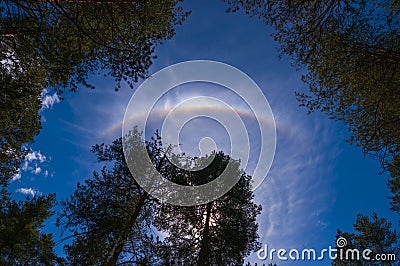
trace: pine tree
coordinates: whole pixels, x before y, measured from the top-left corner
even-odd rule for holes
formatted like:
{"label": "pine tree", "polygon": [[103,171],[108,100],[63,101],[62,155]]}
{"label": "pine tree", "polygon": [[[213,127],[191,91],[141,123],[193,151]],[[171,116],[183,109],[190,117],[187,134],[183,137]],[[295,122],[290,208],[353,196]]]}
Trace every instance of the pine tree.
{"label": "pine tree", "polygon": [[[191,206],[174,206],[167,204],[163,204],[157,213],[155,221],[155,227],[167,235],[160,248],[161,265],[243,265],[244,258],[259,247],[257,230],[258,226],[256,218],[261,211],[261,206],[253,203],[253,194],[251,190],[251,178],[240,169],[240,161],[234,161],[229,173],[232,178],[236,175],[240,177],[239,181],[230,191],[220,198],[203,205]],[[193,172],[187,171],[182,171],[177,175],[171,176],[175,182],[192,186],[207,183],[218,177],[227,166],[230,157],[220,152],[215,154],[213,162],[203,170]],[[200,158],[206,160],[209,158]]]}
{"label": "pine tree", "polygon": [[180,5],[181,0],[151,1],[100,0],[96,1],[87,0],[51,1],[8,0],[0,2],[0,125],[0,165],[1,183],[5,184],[16,172],[24,156],[23,145],[31,143],[41,128],[41,117],[39,113],[41,106],[40,98],[43,88],[60,93],[66,90],[74,91],[82,86],[93,88],[87,81],[88,75],[102,73],[116,79],[115,89],[119,88],[122,81],[126,81],[131,86],[141,78],[147,77],[147,71],[153,61],[155,46],[172,37],[175,32],[174,27],[182,23],[189,13],[183,11]]}
{"label": "pine tree", "polygon": [[[58,219],[58,225],[70,234],[64,239],[72,239],[72,243],[64,246],[67,256],[68,263],[82,265],[116,265],[120,263],[131,265],[151,265],[155,261],[154,248],[157,237],[154,233],[151,225],[154,217],[155,199],[139,186],[129,169],[124,156],[122,138],[118,138],[110,145],[95,145],[92,150],[97,156],[99,162],[106,163],[100,173],[94,170],[93,177],[78,185],[74,193],[62,203],[62,212]],[[133,149],[141,149],[145,145],[141,134],[135,130],[129,133],[129,139],[125,138],[124,141],[129,142]],[[152,152],[160,152],[159,141],[147,142],[147,151]],[[162,164],[162,160],[154,163],[156,167]],[[129,161],[133,164],[140,164],[141,162]]]}
{"label": "pine tree", "polygon": [[32,198],[28,198],[23,201],[16,201],[12,199],[10,193],[2,188],[0,200],[0,264],[12,266],[17,265],[54,265],[60,261],[55,254],[53,249],[54,245],[52,234],[47,234],[42,232],[45,222],[52,214],[51,208],[55,205],[55,195],[51,194],[46,196],[36,196]]}
{"label": "pine tree", "polygon": [[342,121],[350,133],[349,142],[362,148],[363,152],[380,161],[383,170],[390,170],[391,177],[389,187],[393,194],[391,198],[392,209],[400,215],[399,187],[400,177],[399,173],[400,159],[400,90],[400,2],[396,0],[383,1],[347,0],[332,1],[328,0],[317,1],[285,0],[281,1],[267,0],[227,0],[231,11],[236,11],[242,8],[251,15],[256,16],[274,28],[273,38],[279,43],[281,54],[289,56],[297,67],[306,70],[302,80],[309,86],[309,93],[297,93],[300,105],[308,108],[310,112],[321,110],[331,119]]}
{"label": "pine tree", "polygon": [[[358,233],[353,233],[343,232],[338,229],[337,238],[342,237],[346,239],[347,243],[343,248],[338,248],[338,254],[337,259],[333,261],[332,265],[342,266],[347,265],[361,265],[365,266],[374,265],[398,265],[398,259],[400,255],[400,251],[399,234],[392,227],[391,223],[384,218],[379,218],[376,213],[373,213],[370,218],[364,215],[358,214],[354,228]],[[357,249],[359,252],[359,259],[352,258],[350,252],[348,256],[345,251],[349,249]],[[365,254],[372,260],[367,260],[362,256],[362,252],[368,249],[372,252]],[[375,259],[375,255],[383,255],[387,259],[383,260]],[[339,257],[342,252],[343,258]]]}

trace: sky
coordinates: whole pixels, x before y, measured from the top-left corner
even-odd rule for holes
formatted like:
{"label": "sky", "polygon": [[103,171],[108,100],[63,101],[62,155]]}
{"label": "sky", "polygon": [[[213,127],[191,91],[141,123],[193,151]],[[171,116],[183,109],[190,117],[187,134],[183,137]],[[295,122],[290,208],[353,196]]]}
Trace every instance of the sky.
{"label": "sky", "polygon": [[[268,175],[255,191],[255,201],[263,207],[262,214],[258,217],[260,242],[276,249],[307,248],[323,249],[335,245],[336,230],[351,231],[357,213],[369,215],[374,212],[390,221],[397,227],[397,217],[389,209],[386,175],[378,175],[379,163],[363,155],[361,149],[349,145],[345,140],[349,135],[343,124],[328,119],[324,114],[317,112],[308,114],[306,109],[299,107],[295,97],[295,91],[307,91],[307,86],[300,81],[301,70],[296,70],[287,58],[278,59],[277,45],[270,36],[271,29],[255,18],[251,18],[241,12],[225,13],[227,6],[221,1],[201,1],[189,0],[184,2],[184,8],[193,12],[183,24],[176,28],[176,36],[157,47],[155,53],[157,57],[149,72],[154,73],[170,65],[189,60],[214,60],[234,66],[250,76],[258,85],[268,101],[275,119],[277,137],[275,157]],[[72,193],[77,183],[91,176],[92,171],[99,167],[94,156],[90,151],[92,144],[109,143],[121,136],[121,124],[130,99],[135,91],[125,86],[115,93],[113,79],[92,75],[88,80],[96,86],[96,90],[82,89],[75,93],[69,92],[62,95],[63,101],[57,95],[48,91],[43,91],[42,100],[43,129],[30,147],[32,151],[9,187],[17,199],[36,194],[56,193],[58,200],[64,199]],[[221,86],[209,84],[182,85],[162,97],[155,107],[150,128],[156,128],[169,110],[182,100],[191,97],[207,95],[224,100],[239,110],[248,130],[252,149],[249,171],[254,168],[254,155],[258,153],[259,136],[253,116],[245,114],[250,112]],[[182,129],[182,144],[182,150],[191,153],[199,152],[197,144],[202,137],[211,134],[220,150],[229,151],[229,135],[221,125],[209,119],[196,119]],[[280,265],[330,265],[330,261],[308,262],[281,261],[273,260]],[[51,218],[45,229],[55,234],[56,241],[59,232]],[[253,263],[271,262],[259,260],[254,252],[248,259]]]}

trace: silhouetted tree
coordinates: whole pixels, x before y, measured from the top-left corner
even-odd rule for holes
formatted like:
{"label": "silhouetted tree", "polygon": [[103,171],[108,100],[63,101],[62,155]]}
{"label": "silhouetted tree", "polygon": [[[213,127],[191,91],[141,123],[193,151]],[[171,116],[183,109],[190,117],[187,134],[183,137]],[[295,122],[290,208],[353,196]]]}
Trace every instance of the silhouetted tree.
{"label": "silhouetted tree", "polygon": [[[62,203],[62,212],[58,219],[58,225],[71,234],[65,239],[72,239],[72,243],[65,245],[68,263],[82,265],[153,265],[155,258],[153,247],[157,238],[151,226],[154,217],[155,199],[139,186],[133,175],[147,173],[131,173],[126,162],[123,150],[122,138],[118,138],[110,145],[95,145],[92,150],[96,153],[99,162],[108,162],[99,173],[94,170],[93,177],[78,185],[75,191],[67,200]],[[135,130],[127,135],[124,141],[129,144],[132,150],[139,151],[146,148],[142,135]],[[157,135],[151,142],[147,142],[147,150],[151,155],[162,153],[162,147]],[[152,156],[154,160],[154,167],[162,171],[163,158]],[[142,162],[130,160],[133,168]]]}
{"label": "silhouetted tree", "polygon": [[[160,255],[163,265],[243,265],[244,258],[259,247],[256,217],[261,211],[261,206],[253,203],[253,194],[251,190],[251,177],[246,174],[239,168],[241,163],[220,152],[214,153],[215,157],[211,164],[201,171],[183,171],[176,175],[172,176],[174,182],[193,186],[207,183],[215,179],[225,170],[229,171],[230,178],[240,177],[238,183],[228,192],[223,196],[206,204],[194,206],[174,206],[167,204],[162,205],[156,216],[155,225],[159,230],[165,232],[167,236],[160,247]],[[227,169],[228,160],[233,160],[233,164]],[[205,160],[209,158],[199,158]]]}
{"label": "silhouetted tree", "polygon": [[[186,264],[207,265],[244,264],[244,258],[259,247],[257,229],[256,217],[261,211],[261,207],[253,203],[253,194],[251,190],[251,177],[245,174],[239,167],[240,162],[234,160],[227,166],[230,158],[222,153],[216,153],[213,162],[203,170],[191,172],[175,166],[167,159],[174,155],[168,153],[170,149],[164,149],[157,131],[151,141],[144,142],[140,133],[135,129],[124,137],[114,141],[112,145],[95,145],[93,149],[100,162],[106,163],[100,173],[94,172],[93,177],[80,184],[70,198],[62,203],[63,209],[57,224],[70,233],[65,239],[72,239],[72,243],[65,245],[68,263],[74,264],[95,265],[141,264],[146,265],[177,265]],[[146,154],[136,157],[131,157],[130,152],[146,152],[152,161],[152,166],[166,178],[179,184],[193,185],[204,184],[214,179],[226,169],[231,176],[240,178],[238,182],[225,196],[204,205],[188,207],[174,206],[160,202],[145,191],[136,181],[137,175],[145,175],[148,179],[153,172],[142,170]],[[158,239],[159,233],[155,233],[153,225],[163,234],[167,234],[165,241],[161,243]],[[198,164],[207,161],[210,157],[199,158]],[[163,188],[158,188],[155,182],[154,190]]]}
{"label": "silhouetted tree", "polygon": [[[0,228],[1,238],[0,242],[1,264],[51,265],[52,245],[51,235],[41,233],[42,224],[50,215],[50,209],[53,203],[53,197],[40,197],[29,200],[17,202],[12,200],[6,190],[8,182],[17,172],[27,152],[23,145],[31,143],[41,128],[41,117],[39,113],[41,106],[41,95],[44,88],[60,92],[66,89],[74,91],[81,85],[93,88],[87,81],[88,74],[102,72],[115,78],[116,82],[116,89],[120,87],[120,82],[125,79],[131,87],[139,78],[146,77],[147,71],[154,57],[154,47],[163,40],[170,39],[174,34],[174,27],[182,23],[188,14],[179,5],[180,0],[154,1],[82,1],[78,0],[62,1],[38,1],[9,0],[0,2],[0,154],[1,216],[2,222]],[[25,225],[30,228],[29,232],[24,231]],[[26,236],[22,239],[20,234],[26,232]]]}
{"label": "silhouetted tree", "polygon": [[[392,227],[391,223],[384,218],[380,218],[373,212],[371,219],[367,216],[359,214],[353,228],[359,233],[353,233],[343,232],[339,230],[338,231],[336,239],[343,237],[347,240],[347,244],[341,248],[337,247],[337,258],[333,261],[332,265],[342,266],[347,265],[398,265],[398,259],[400,254],[399,235]],[[357,249],[359,252],[359,260],[355,255],[354,259],[352,253],[346,252],[346,250]],[[363,259],[362,252],[367,249],[371,250],[373,252],[364,254],[371,259],[371,261]],[[385,256],[382,260],[374,258],[376,254]]]}
{"label": "silhouetted tree", "polygon": [[38,134],[41,128],[40,116],[38,112],[41,107],[40,92],[44,85],[37,76],[31,76],[27,73],[21,73],[12,77],[2,65],[0,69],[0,137],[0,185],[6,186],[8,182],[17,172],[27,152],[23,147],[24,144],[28,144],[33,141],[33,137]]}
{"label": "silhouetted tree", "polygon": [[116,79],[118,85],[121,80],[127,80],[131,85],[140,78],[144,77],[153,57],[154,46],[164,40],[171,38],[174,34],[174,26],[182,23],[188,13],[183,12],[179,4],[182,0],[148,1],[103,0],[89,1],[72,0],[68,1],[40,1],[8,0],[2,1],[1,8],[0,32],[1,42],[2,60],[11,61],[25,71],[29,71],[25,67],[34,65],[43,70],[47,84],[51,87],[58,86],[76,89],[77,84],[89,85],[86,82],[87,74],[99,70],[103,70]]}
{"label": "silhouetted tree", "polygon": [[24,201],[16,201],[12,199],[10,194],[3,189],[1,192],[0,203],[0,264],[12,266],[17,265],[53,265],[60,261],[55,254],[53,250],[54,243],[51,234],[44,233],[40,230],[44,227],[44,223],[52,214],[51,208],[55,205],[55,195],[51,194],[47,196],[36,196],[32,198],[28,198]]}
{"label": "silhouetted tree", "polygon": [[140,78],[147,77],[147,69],[151,66],[155,46],[165,40],[172,38],[175,26],[182,23],[188,14],[182,10],[179,4],[182,0],[150,1],[132,1],[114,0],[82,1],[78,0],[62,1],[40,1],[9,0],[0,2],[0,122],[1,126],[0,157],[1,182],[5,184],[16,172],[23,157],[22,145],[33,141],[34,136],[40,132],[40,100],[42,89],[46,88],[60,92],[66,89],[74,91],[81,85],[93,88],[87,81],[88,74],[102,72],[115,78],[117,90],[122,80],[126,80],[131,87]]}
{"label": "silhouetted tree", "polygon": [[226,0],[229,4],[231,12],[242,8],[249,14],[259,17],[267,24],[274,27],[273,37],[279,42],[282,54],[289,55],[293,60],[294,64],[307,70],[302,79],[309,85],[310,94],[301,93],[297,94],[301,106],[307,107],[310,111],[319,110],[325,113],[332,119],[343,121],[350,133],[349,142],[361,147],[365,153],[370,154],[381,162],[382,168],[391,172],[389,187],[393,194],[391,198],[393,210],[400,214],[399,187],[400,177],[399,173],[400,157],[400,90],[400,2],[396,0],[381,1],[349,0],[332,1],[328,0],[316,1],[285,0],[281,1],[265,0]]}

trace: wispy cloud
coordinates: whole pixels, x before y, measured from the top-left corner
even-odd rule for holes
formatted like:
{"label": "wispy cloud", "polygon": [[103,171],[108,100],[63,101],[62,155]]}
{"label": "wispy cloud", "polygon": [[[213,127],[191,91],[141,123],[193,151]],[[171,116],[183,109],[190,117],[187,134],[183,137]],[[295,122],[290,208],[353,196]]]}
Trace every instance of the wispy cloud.
{"label": "wispy cloud", "polygon": [[28,153],[25,158],[28,162],[33,162],[31,161],[37,160],[41,163],[44,163],[42,162],[46,161],[46,156],[40,153],[42,152],[39,151],[32,151]]}
{"label": "wispy cloud", "polygon": [[[79,90],[73,95],[77,95],[74,99],[68,98],[64,100],[69,105],[70,109],[73,114],[72,119],[63,119],[62,121],[65,125],[64,129],[68,134],[68,139],[71,143],[88,151],[92,145],[101,142],[110,142],[121,136],[121,130],[116,130],[111,136],[104,136],[104,132],[115,124],[122,122],[127,104],[132,95],[133,91],[125,87],[116,93],[112,88],[114,82],[108,79],[101,80],[102,84],[97,86],[95,90]],[[74,119],[74,117],[79,117],[79,119]]]}
{"label": "wispy cloud", "polygon": [[30,172],[36,175],[40,174],[42,171],[41,167],[40,167],[36,165],[36,167]]}
{"label": "wispy cloud", "polygon": [[50,92],[46,89],[44,89],[43,88],[41,97],[42,105],[42,110],[48,109],[53,107],[53,105],[60,102],[60,99],[56,93],[52,94],[54,95],[48,94]]}
{"label": "wispy cloud", "polygon": [[23,164],[22,169],[23,171],[27,171],[29,166],[29,161],[25,160]]}
{"label": "wispy cloud", "polygon": [[49,161],[49,160],[45,155],[40,152],[42,151],[37,151],[31,150],[25,157],[25,159],[18,173],[13,177],[12,181],[16,180],[21,179],[21,170],[23,171],[25,172],[29,171],[31,173],[35,175],[38,175],[42,173],[46,177],[48,176],[48,172],[47,170],[43,172],[43,168],[41,165],[47,161]]}
{"label": "wispy cloud", "polygon": [[[306,244],[313,246],[321,240],[318,235],[324,228],[327,222],[323,217],[334,201],[334,192],[330,186],[330,170],[332,166],[332,159],[335,155],[332,143],[335,139],[335,133],[331,126],[330,121],[313,116],[308,116],[306,111],[299,109],[292,90],[286,89],[300,87],[297,75],[285,78],[285,83],[279,78],[279,83],[275,80],[266,80],[260,84],[269,84],[269,90],[265,89],[265,93],[271,105],[278,127],[278,139],[276,156],[269,175],[262,184],[255,192],[257,202],[263,204],[263,211],[259,218],[259,232],[261,242],[271,244],[278,248],[293,247],[301,247]],[[94,92],[81,92],[83,97],[71,103],[71,108],[78,119],[69,128],[77,142],[93,144],[96,140],[108,142],[121,135],[120,124],[131,93],[122,91],[115,95],[103,88]],[[167,111],[173,107],[184,98],[196,96],[199,91],[203,96],[207,91],[206,86],[199,86],[191,90],[189,88],[173,90],[171,96],[161,100],[152,107]],[[210,95],[230,102],[233,106],[242,108],[240,100],[225,94],[223,89],[209,87]],[[209,126],[185,128],[189,132],[188,136],[193,136],[191,129],[195,130],[201,136],[204,130],[210,133]],[[257,132],[249,129],[251,141],[257,147],[258,140],[253,137]],[[183,137],[184,147],[198,148],[188,138],[186,143]],[[222,131],[217,131],[217,137],[223,136]],[[159,118],[155,112],[153,122]],[[142,115],[136,113],[140,106],[136,106],[135,115]],[[146,105],[150,103],[144,102],[140,104]],[[308,233],[313,237],[305,237]],[[303,243],[306,238],[309,243]],[[225,142],[221,141],[223,147]],[[94,118],[93,113],[97,114]]]}
{"label": "wispy cloud", "polygon": [[33,197],[37,194],[38,194],[38,191],[37,191],[32,188],[18,188],[20,189],[16,189],[16,192],[26,195],[29,195]]}
{"label": "wispy cloud", "polygon": [[[262,204],[263,210],[259,218],[259,228],[260,242],[267,245],[271,248],[295,248],[314,247],[327,244],[322,241],[321,236],[329,223],[325,218],[335,201],[336,194],[331,185],[334,165],[334,159],[340,151],[332,147],[337,147],[335,133],[335,127],[332,127],[332,121],[324,119],[317,115],[309,116],[295,105],[291,105],[290,96],[273,95],[271,100],[276,121],[280,126],[278,130],[277,149],[271,170],[261,186],[255,192],[255,199],[257,203]],[[253,262],[262,263],[254,253],[247,259]],[[287,265],[285,261],[278,264]]]}
{"label": "wispy cloud", "polygon": [[17,173],[18,174],[16,174],[12,177],[11,182],[13,182],[17,180],[21,179],[21,173],[19,169]]}

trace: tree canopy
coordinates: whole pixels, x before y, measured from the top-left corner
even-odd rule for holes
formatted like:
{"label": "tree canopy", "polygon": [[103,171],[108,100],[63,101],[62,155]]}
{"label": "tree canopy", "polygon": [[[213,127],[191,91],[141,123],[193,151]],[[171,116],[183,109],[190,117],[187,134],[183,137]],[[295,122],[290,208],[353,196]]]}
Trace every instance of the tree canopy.
{"label": "tree canopy", "polygon": [[[86,180],[84,184],[78,184],[76,189],[70,197],[62,203],[62,211],[58,218],[58,224],[68,236],[64,239],[72,239],[72,243],[64,246],[68,263],[82,265],[146,265],[153,264],[155,259],[154,248],[156,237],[150,226],[154,218],[155,200],[137,184],[126,163],[123,151],[122,138],[118,138],[110,145],[95,145],[92,150],[97,156],[99,162],[106,163],[100,172],[94,171],[93,177]],[[128,142],[133,146],[144,145],[142,136],[135,130],[130,135]],[[150,149],[158,151],[162,149],[158,142],[148,143]]]}
{"label": "tree canopy", "polygon": [[236,11],[241,8],[251,15],[256,16],[274,28],[273,37],[278,41],[281,53],[289,56],[295,65],[306,70],[303,80],[309,85],[309,93],[298,93],[297,96],[301,106],[307,107],[310,111],[319,110],[325,113],[332,119],[343,121],[350,133],[349,142],[361,147],[364,151],[380,161],[383,169],[391,172],[389,186],[392,192],[392,209],[400,214],[399,203],[400,128],[400,57],[400,2],[396,0],[376,0],[372,1],[362,0],[313,1],[233,0],[226,0],[230,7],[228,11]]}
{"label": "tree canopy", "polygon": [[[281,56],[287,55],[295,66],[305,72],[301,79],[309,86],[309,93],[296,92],[299,103],[311,112],[319,110],[327,114],[330,119],[342,121],[350,132],[348,141],[353,144],[362,148],[363,152],[380,161],[383,170],[391,172],[388,184],[391,194],[391,209],[400,215],[400,104],[400,31],[400,0],[372,0],[299,1],[285,0],[281,1],[267,0],[224,0],[229,4],[228,12],[235,12],[242,8],[249,15],[258,17],[265,23],[273,27],[273,37],[278,43]],[[366,216],[359,214],[354,227],[360,234],[339,232],[337,237],[344,236],[349,242],[348,248],[373,249],[374,253],[394,252],[398,257],[398,236],[385,219],[373,214],[372,221]],[[381,262],[351,261],[336,261],[332,265],[381,265]]]}
{"label": "tree canopy", "polygon": [[51,194],[46,196],[39,196],[28,199],[24,201],[16,201],[11,198],[9,193],[2,189],[1,193],[0,202],[0,264],[9,266],[20,265],[53,265],[59,260],[53,250],[54,244],[51,234],[43,233],[44,222],[53,214],[51,209],[55,204],[55,195]]}
{"label": "tree canopy", "polygon": [[[338,247],[338,254],[343,253],[344,254],[342,259],[338,256],[331,264],[336,266],[355,265],[397,265],[394,260],[398,258],[400,254],[399,239],[399,234],[392,228],[392,224],[383,218],[379,218],[375,212],[370,217],[359,214],[354,225],[353,226],[357,233],[349,233],[338,230],[337,239],[340,237],[344,237],[347,241],[347,245],[343,247]],[[360,252],[359,259],[353,258],[349,254],[346,259],[346,249],[356,249]],[[362,252],[367,249],[373,251],[369,254],[365,254],[372,260],[365,260],[362,255]],[[381,260],[375,259],[375,255],[384,256],[385,260]]]}
{"label": "tree canopy", "polygon": [[0,184],[5,185],[17,173],[27,151],[22,146],[33,141],[33,137],[38,134],[41,128],[40,116],[38,112],[41,108],[40,93],[43,84],[38,80],[38,76],[33,75],[28,77],[25,73],[21,73],[15,76],[10,75],[7,70],[2,65],[0,72],[0,125],[1,123],[0,132],[1,137],[0,142]]}
{"label": "tree canopy", "polygon": [[[83,265],[197,265],[243,265],[244,258],[259,247],[256,217],[261,211],[261,206],[254,204],[251,188],[251,178],[240,169],[238,160],[233,164],[231,173],[242,177],[233,189],[219,199],[203,205],[187,207],[173,206],[159,201],[141,188],[134,177],[139,174],[148,174],[152,171],[130,172],[124,156],[122,138],[119,138],[110,145],[95,145],[92,150],[97,154],[99,162],[106,163],[100,172],[94,172],[93,177],[78,185],[74,193],[62,203],[62,210],[58,219],[58,224],[67,235],[64,239],[73,241],[64,246],[68,263]],[[144,142],[141,134],[134,130],[124,138],[124,148],[129,143],[135,151],[140,145],[145,145],[154,167],[167,179],[181,184],[185,182],[196,185],[215,178],[224,170],[230,157],[221,153],[216,154],[213,162],[203,170],[196,172],[181,169],[169,162],[165,153],[171,150],[163,147],[161,140],[157,132],[151,141]],[[141,160],[135,161],[130,160],[129,163],[141,164]],[[168,235],[163,241],[159,240],[160,235]]]}
{"label": "tree canopy", "polygon": [[102,70],[116,79],[118,87],[121,80],[126,80],[131,85],[139,79],[145,77],[153,56],[154,46],[164,40],[169,39],[175,34],[174,26],[181,24],[188,14],[179,5],[180,0],[154,1],[129,1],[117,0],[81,1],[77,0],[65,1],[33,1],[14,0],[3,1],[0,7],[1,15],[0,26],[1,48],[2,60],[11,61],[24,71],[33,65],[43,70],[46,83],[49,87],[60,87],[72,90],[76,89],[78,84],[89,85],[86,80],[89,73]]}
{"label": "tree canopy", "polygon": [[[155,226],[167,235],[159,249],[163,265],[243,265],[245,257],[259,248],[258,238],[256,217],[261,213],[261,206],[253,202],[253,193],[251,189],[251,177],[245,174],[240,168],[241,163],[220,152],[215,154],[214,161],[204,169],[199,171],[184,171],[172,176],[172,181],[177,183],[195,186],[209,182],[218,177],[228,166],[228,161],[233,159],[234,163],[228,171],[230,177],[241,176],[237,184],[223,196],[206,204],[193,206],[174,206],[164,203],[160,208],[155,219]],[[209,158],[201,158],[207,161]]]}
{"label": "tree canopy", "polygon": [[93,87],[87,80],[89,74],[103,73],[115,78],[117,90],[124,80],[131,86],[140,79],[147,76],[147,71],[155,57],[153,53],[155,46],[165,40],[172,38],[175,32],[174,27],[182,23],[189,13],[184,11],[180,5],[181,0],[153,1],[130,1],[114,0],[82,1],[78,0],[62,1],[38,1],[8,0],[0,2],[0,94],[0,121],[1,127],[0,152],[0,169],[3,177],[1,182],[5,183],[15,174],[24,155],[23,145],[32,142],[35,135],[40,132],[41,124],[39,111],[41,107],[40,99],[43,88],[61,92],[67,90],[75,90],[80,86]]}
{"label": "tree canopy", "polygon": [[1,187],[0,226],[0,265],[53,265],[56,260],[53,250],[54,245],[51,234],[42,233],[43,222],[51,215],[51,207],[55,204],[53,195],[36,197],[17,202],[13,200],[7,190],[7,186],[12,177],[16,174],[28,151],[27,147],[41,130],[41,97],[44,89],[54,92],[74,91],[81,87],[94,88],[88,81],[89,74],[103,74],[113,77],[116,82],[115,89],[119,88],[124,80],[131,86],[140,79],[147,76],[147,71],[155,57],[154,52],[155,46],[175,35],[174,27],[182,23],[189,13],[184,11],[180,5],[181,0],[149,1],[97,0],[37,1],[7,0],[0,3],[0,163],[0,183]]}

